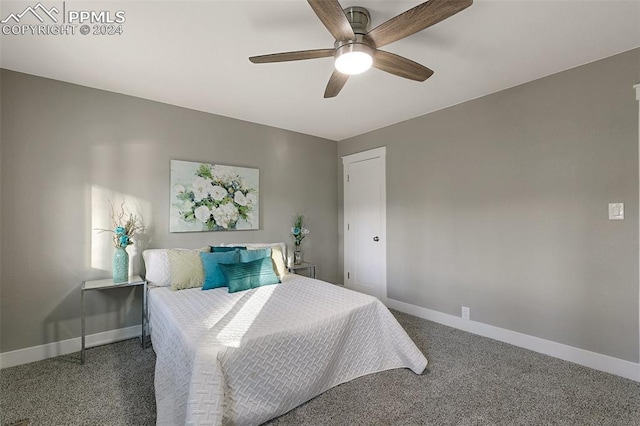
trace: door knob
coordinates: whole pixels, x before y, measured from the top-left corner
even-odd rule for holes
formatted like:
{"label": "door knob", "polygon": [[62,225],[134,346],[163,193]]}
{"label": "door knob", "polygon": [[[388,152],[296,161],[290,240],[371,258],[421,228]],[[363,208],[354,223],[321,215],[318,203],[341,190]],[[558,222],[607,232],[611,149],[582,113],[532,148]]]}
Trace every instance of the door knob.
{"label": "door knob", "polygon": [[373,241],[376,242],[380,241],[379,240],[379,238],[380,237],[377,236],[373,237]]}

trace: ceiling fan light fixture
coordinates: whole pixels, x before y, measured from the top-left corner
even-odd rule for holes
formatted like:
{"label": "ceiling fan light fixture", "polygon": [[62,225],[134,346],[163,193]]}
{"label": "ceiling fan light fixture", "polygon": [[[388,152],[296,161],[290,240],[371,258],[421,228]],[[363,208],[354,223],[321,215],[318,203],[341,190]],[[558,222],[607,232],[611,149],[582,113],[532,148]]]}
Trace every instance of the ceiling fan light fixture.
{"label": "ceiling fan light fixture", "polygon": [[363,73],[371,67],[373,62],[373,49],[369,46],[363,43],[348,43],[336,49],[335,58],[335,66],[336,70],[343,74],[352,75]]}
{"label": "ceiling fan light fixture", "polygon": [[262,63],[294,61],[329,57],[333,56],[335,68],[325,89],[324,98],[332,98],[338,95],[351,75],[363,73],[372,66],[380,70],[399,77],[416,81],[424,81],[433,75],[433,71],[420,64],[398,55],[378,49],[412,35],[444,20],[472,5],[474,0],[428,0],[390,19],[370,30],[371,17],[367,9],[357,6],[342,8],[338,0],[307,0],[316,15],[335,40],[333,49],[319,49],[287,52],[256,56],[249,58],[252,63]]}

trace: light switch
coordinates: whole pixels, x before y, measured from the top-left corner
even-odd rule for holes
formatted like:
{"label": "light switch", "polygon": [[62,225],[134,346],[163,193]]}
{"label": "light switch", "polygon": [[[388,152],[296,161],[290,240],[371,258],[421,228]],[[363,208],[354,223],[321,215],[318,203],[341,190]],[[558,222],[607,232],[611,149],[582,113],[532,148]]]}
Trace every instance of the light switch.
{"label": "light switch", "polygon": [[609,208],[609,220],[623,220],[624,218],[624,203],[610,203],[608,204]]}

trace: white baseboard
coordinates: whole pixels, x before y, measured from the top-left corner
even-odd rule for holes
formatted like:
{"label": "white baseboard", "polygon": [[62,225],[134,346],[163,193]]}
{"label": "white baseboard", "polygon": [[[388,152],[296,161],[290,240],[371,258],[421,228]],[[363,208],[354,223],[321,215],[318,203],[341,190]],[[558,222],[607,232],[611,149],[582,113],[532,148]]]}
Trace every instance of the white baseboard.
{"label": "white baseboard", "polygon": [[[71,353],[78,352],[81,350],[81,337],[70,339],[8,352],[0,353],[0,369],[11,367]],[[87,348],[93,347],[124,340],[140,336],[141,330],[140,325],[87,335],[85,340]]]}
{"label": "white baseboard", "polygon": [[392,299],[384,299],[386,306],[399,311],[465,331],[507,343],[578,364],[640,382],[640,364],[597,353],[501,328],[451,315]]}
{"label": "white baseboard", "polygon": [[[392,299],[384,299],[386,306],[399,311],[465,331],[507,343],[588,367],[640,382],[640,364],[566,345],[517,332],[462,318]],[[81,337],[8,352],[0,353],[0,369],[28,363],[80,351],[81,347]],[[125,328],[98,333],[86,336],[86,346],[91,347],[111,343],[140,336],[140,326],[132,326]]]}

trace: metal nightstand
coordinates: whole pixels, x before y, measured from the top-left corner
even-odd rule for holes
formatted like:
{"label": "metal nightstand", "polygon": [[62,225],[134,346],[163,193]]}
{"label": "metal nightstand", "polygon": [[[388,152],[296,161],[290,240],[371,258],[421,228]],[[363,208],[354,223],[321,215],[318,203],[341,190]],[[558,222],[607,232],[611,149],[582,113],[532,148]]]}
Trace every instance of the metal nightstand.
{"label": "metal nightstand", "polygon": [[82,344],[81,349],[81,364],[85,364],[85,336],[86,332],[85,327],[85,292],[91,290],[106,290],[118,288],[129,287],[143,286],[142,317],[141,343],[143,348],[145,347],[147,316],[147,281],[142,279],[140,276],[131,276],[127,282],[118,283],[114,283],[112,278],[97,280],[91,280],[83,281],[81,289],[81,340]]}
{"label": "metal nightstand", "polygon": [[303,270],[307,270],[308,272],[308,276],[315,279],[316,277],[316,264],[308,262],[302,262],[302,263],[295,265],[297,264],[293,264],[287,267],[288,271],[294,273],[298,273],[297,271]]}

